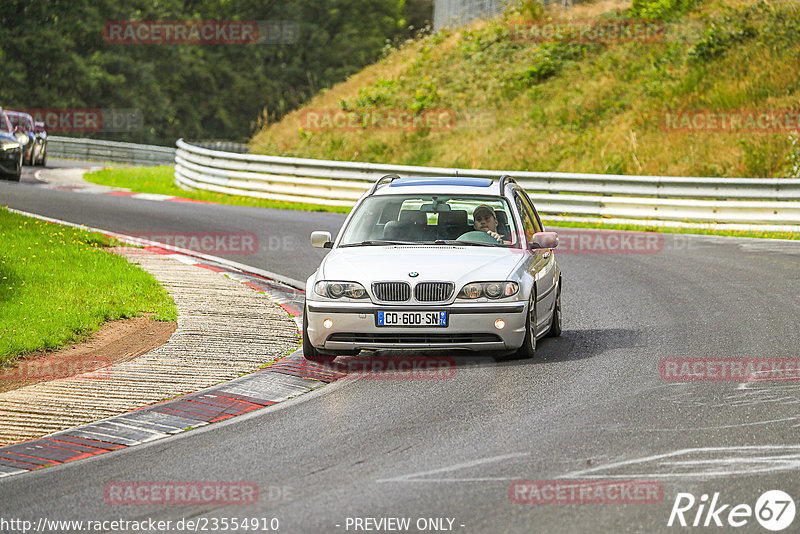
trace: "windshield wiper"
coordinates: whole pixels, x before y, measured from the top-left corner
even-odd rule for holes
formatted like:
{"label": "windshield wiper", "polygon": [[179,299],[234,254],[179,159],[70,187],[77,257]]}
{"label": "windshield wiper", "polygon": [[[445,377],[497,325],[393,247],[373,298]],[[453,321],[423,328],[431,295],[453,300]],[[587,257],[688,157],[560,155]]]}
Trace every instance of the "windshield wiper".
{"label": "windshield wiper", "polygon": [[480,242],[467,241],[451,240],[435,240],[433,244],[440,244],[460,246],[464,245],[473,246],[480,246],[495,247],[496,245],[490,243]]}
{"label": "windshield wiper", "polygon": [[351,243],[340,245],[340,248],[346,247],[363,246],[388,245],[405,244],[413,243],[414,242],[400,241],[374,240],[366,240],[359,242],[355,243]]}

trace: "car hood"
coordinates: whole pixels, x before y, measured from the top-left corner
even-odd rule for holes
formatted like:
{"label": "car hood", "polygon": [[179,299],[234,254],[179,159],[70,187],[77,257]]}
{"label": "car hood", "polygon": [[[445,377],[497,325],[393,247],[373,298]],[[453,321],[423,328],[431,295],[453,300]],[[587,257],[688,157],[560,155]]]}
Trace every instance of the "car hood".
{"label": "car hood", "polygon": [[[331,251],[321,264],[317,279],[356,281],[366,285],[376,281],[453,281],[457,285],[475,281],[506,280],[523,258],[523,250],[493,247],[430,245],[411,245],[407,246],[371,246],[338,248]],[[409,277],[411,272],[419,273],[417,277]]]}

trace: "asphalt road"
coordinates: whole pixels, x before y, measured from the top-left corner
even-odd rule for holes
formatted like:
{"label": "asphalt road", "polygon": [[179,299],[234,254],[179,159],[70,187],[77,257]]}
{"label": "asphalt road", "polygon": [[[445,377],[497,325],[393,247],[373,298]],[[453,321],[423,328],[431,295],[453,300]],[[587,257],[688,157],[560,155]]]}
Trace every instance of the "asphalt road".
{"label": "asphalt road", "polygon": [[[393,523],[374,530],[366,518],[410,518],[409,532],[669,532],[683,529],[667,525],[678,494],[692,494],[698,502],[684,513],[689,525],[694,521],[703,495],[729,506],[716,516],[726,526],[714,529],[714,517],[707,517],[708,501],[693,531],[767,532],[753,516],[730,519],[747,522],[738,529],[728,524],[730,510],[739,503],[753,506],[765,490],[783,490],[796,500],[800,495],[800,387],[797,381],[737,381],[673,382],[662,379],[659,364],[666,358],[800,358],[800,245],[794,243],[665,235],[658,252],[643,254],[556,254],[563,271],[564,332],[561,338],[541,340],[536,360],[499,362],[483,356],[459,359],[456,372],[444,380],[345,380],[268,409],[161,441],[0,480],[0,518],[107,520],[179,520],[183,518],[278,518],[280,532],[389,532]],[[231,258],[302,280],[315,269],[319,256],[306,242],[311,229],[337,230],[342,215],[158,202],[48,190],[25,180],[19,185],[0,182],[0,203],[15,208],[113,230],[233,231],[256,232],[262,244],[274,237],[296,241],[297,248]],[[239,506],[114,506],[104,502],[104,486],[121,481],[229,481],[258,483],[261,495],[255,504]],[[529,504],[512,502],[508,493],[513,482],[554,480],[647,481],[661,486],[660,503]],[[445,518],[440,529],[429,528],[431,518]],[[798,532],[798,517],[785,532]]]}

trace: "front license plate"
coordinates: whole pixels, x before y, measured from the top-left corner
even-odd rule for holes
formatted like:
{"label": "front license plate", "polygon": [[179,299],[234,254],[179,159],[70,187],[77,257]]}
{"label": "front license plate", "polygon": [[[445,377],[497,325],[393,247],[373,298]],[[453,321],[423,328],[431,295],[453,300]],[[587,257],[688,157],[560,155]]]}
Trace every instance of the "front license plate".
{"label": "front license plate", "polygon": [[377,326],[417,326],[424,327],[428,326],[439,327],[447,327],[447,311],[421,312],[399,311],[377,311]]}

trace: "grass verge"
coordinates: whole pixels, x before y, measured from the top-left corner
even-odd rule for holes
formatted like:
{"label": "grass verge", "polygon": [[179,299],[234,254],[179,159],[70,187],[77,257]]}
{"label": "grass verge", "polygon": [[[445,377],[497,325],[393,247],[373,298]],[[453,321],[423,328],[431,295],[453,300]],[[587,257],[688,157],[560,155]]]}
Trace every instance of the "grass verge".
{"label": "grass verge", "polygon": [[107,321],[153,313],[152,320],[175,321],[177,314],[176,306],[166,290],[149,274],[128,262],[125,258],[107,252],[106,248],[115,243],[105,236],[17,215],[0,206],[0,367],[27,352],[58,347],[81,339]]}
{"label": "grass verge", "polygon": [[90,182],[102,185],[129,189],[136,192],[167,195],[196,200],[231,205],[280,209],[289,209],[307,211],[325,211],[345,213],[350,211],[350,207],[326,206],[289,202],[226,194],[207,191],[188,191],[174,185],[174,166],[156,166],[154,167],[135,167],[103,169],[84,174],[84,179]]}

